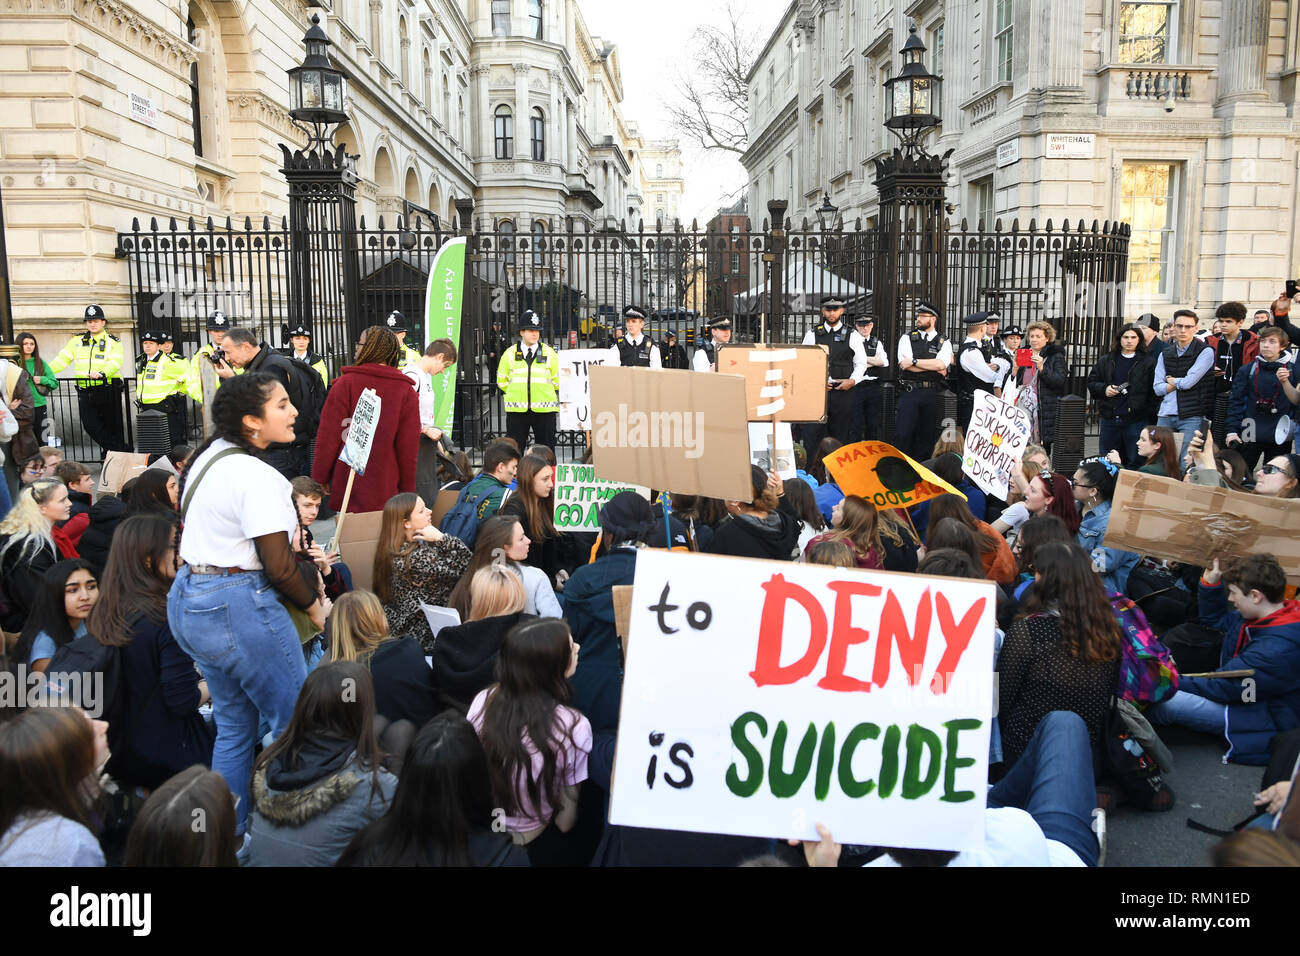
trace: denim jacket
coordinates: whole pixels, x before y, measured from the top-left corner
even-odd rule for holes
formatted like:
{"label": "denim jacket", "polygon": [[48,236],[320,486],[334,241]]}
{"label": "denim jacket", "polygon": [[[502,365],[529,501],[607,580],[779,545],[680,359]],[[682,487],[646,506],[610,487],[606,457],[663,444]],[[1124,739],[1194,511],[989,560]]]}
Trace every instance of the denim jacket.
{"label": "denim jacket", "polygon": [[1082,517],[1077,536],[1078,543],[1093,557],[1094,565],[1101,574],[1104,587],[1109,591],[1126,592],[1127,579],[1131,571],[1139,562],[1140,556],[1136,553],[1102,546],[1111,512],[1111,501],[1103,501]]}

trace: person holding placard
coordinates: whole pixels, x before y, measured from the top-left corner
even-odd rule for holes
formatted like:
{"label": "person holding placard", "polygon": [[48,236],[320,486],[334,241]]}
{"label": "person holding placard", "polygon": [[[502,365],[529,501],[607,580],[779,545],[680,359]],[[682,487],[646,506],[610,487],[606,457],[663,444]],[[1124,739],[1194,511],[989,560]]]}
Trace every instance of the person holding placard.
{"label": "person holding placard", "polygon": [[939,425],[938,412],[938,390],[942,388],[953,357],[951,344],[935,329],[940,315],[929,303],[921,302],[916,307],[915,330],[903,335],[898,342],[897,355],[899,371],[898,384],[902,392],[898,400],[895,433],[899,438],[899,449],[916,461],[925,460],[937,437]]}
{"label": "person holding placard", "polygon": [[519,449],[527,448],[530,430],[536,444],[554,446],[559,406],[559,359],[555,350],[540,340],[543,325],[540,317],[532,310],[525,310],[516,325],[521,340],[502,355],[498,368],[497,384],[503,393],[507,423],[507,435],[514,439]]}
{"label": "person holding placard", "polygon": [[976,390],[984,390],[1000,397],[1003,383],[1011,368],[1011,363],[1001,356],[994,354],[993,345],[985,336],[990,314],[996,327],[997,313],[978,312],[967,315],[963,321],[967,329],[967,337],[958,350],[951,378],[952,385],[957,395],[957,426],[966,429],[972,417]]}
{"label": "person holding placard", "polygon": [[717,368],[717,352],[719,348],[730,343],[732,330],[732,325],[730,317],[724,315],[713,318],[709,323],[710,339],[697,348],[692,360],[692,370],[699,372],[715,372]]}

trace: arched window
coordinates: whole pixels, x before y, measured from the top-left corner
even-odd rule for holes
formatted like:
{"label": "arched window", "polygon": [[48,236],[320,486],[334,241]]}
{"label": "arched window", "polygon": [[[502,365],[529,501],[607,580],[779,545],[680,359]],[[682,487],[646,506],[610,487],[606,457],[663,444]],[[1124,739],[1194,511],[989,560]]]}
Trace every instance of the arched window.
{"label": "arched window", "polygon": [[543,39],[543,13],[541,0],[529,0],[529,36],[536,39]]}
{"label": "arched window", "polygon": [[536,106],[531,112],[531,139],[532,157],[534,161],[545,161],[545,124],[543,110]]}
{"label": "arched window", "polygon": [[410,90],[410,39],[405,17],[399,17],[399,41],[400,77],[403,87]]}
{"label": "arched window", "polygon": [[516,264],[515,255],[515,230],[514,223],[509,220],[503,220],[499,223],[498,230],[502,265],[513,268]]}
{"label": "arched window", "polygon": [[422,55],[423,81],[423,101],[426,110],[432,115],[436,108],[433,98],[433,74],[429,47],[424,47]]}
{"label": "arched window", "polygon": [[663,168],[664,168],[662,164],[656,164],[656,178],[663,178]]}
{"label": "arched window", "polygon": [[545,243],[545,226],[543,222],[539,221],[534,221],[531,233],[531,239],[533,248],[532,263],[534,267],[541,267],[545,264],[545,260],[543,248]]}
{"label": "arched window", "polygon": [[495,110],[495,157],[504,161],[513,158],[513,118],[509,107],[502,105]]}
{"label": "arched window", "polygon": [[510,0],[492,0],[491,8],[492,22],[492,35],[500,37],[510,36]]}

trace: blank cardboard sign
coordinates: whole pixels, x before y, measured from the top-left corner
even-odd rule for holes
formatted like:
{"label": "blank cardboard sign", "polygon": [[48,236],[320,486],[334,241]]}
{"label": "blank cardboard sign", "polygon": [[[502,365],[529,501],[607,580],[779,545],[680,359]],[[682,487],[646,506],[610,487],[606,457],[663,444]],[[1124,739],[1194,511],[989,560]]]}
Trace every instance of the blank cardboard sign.
{"label": "blank cardboard sign", "polygon": [[774,418],[790,422],[819,421],[825,417],[826,407],[828,368],[827,351],[819,345],[771,347],[764,345],[727,346],[720,349],[718,355],[718,372],[743,375],[748,421],[770,421]]}
{"label": "blank cardboard sign", "polygon": [[598,478],[644,486],[655,490],[743,501],[752,501],[744,379],[737,375],[674,370],[593,366],[589,370],[592,419],[593,464]]}
{"label": "blank cardboard sign", "polygon": [[352,573],[354,589],[373,590],[373,564],[382,522],[382,511],[348,514],[338,541],[338,549],[342,560]]}
{"label": "blank cardboard sign", "polygon": [[1118,480],[1103,546],[1207,568],[1213,560],[1257,554],[1273,554],[1277,559],[1291,584],[1300,585],[1300,500],[1273,498],[1229,489],[1190,484],[1150,474],[1122,470]]}

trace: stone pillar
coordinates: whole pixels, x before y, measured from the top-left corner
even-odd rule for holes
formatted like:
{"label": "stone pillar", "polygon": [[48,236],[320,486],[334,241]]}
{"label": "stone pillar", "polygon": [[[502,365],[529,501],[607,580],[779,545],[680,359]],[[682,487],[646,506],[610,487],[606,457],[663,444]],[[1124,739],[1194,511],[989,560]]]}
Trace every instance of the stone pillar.
{"label": "stone pillar", "polygon": [[475,154],[481,160],[487,160],[493,157],[493,118],[489,95],[489,79],[491,68],[484,63],[472,68],[473,86],[472,93],[477,102],[480,121],[478,125],[478,141],[475,145]]}
{"label": "stone pillar", "polygon": [[1238,0],[1233,6],[1232,15],[1223,17],[1220,21],[1223,32],[1218,57],[1218,102],[1246,99],[1266,99],[1266,50],[1269,22],[1269,0]]}
{"label": "stone pillar", "polygon": [[529,135],[530,125],[530,114],[528,84],[530,64],[516,61],[513,65],[515,76],[514,158],[526,160],[531,158],[531,148]]}
{"label": "stone pillar", "polygon": [[571,174],[577,173],[579,168],[577,152],[576,119],[576,105],[571,101],[566,101],[566,173]]}
{"label": "stone pillar", "polygon": [[551,83],[550,105],[546,117],[546,160],[558,164],[562,161],[563,125],[562,121],[563,111],[562,74],[560,70],[554,69],[549,72]]}
{"label": "stone pillar", "polygon": [[443,79],[441,53],[441,40],[435,36],[430,46],[432,78],[431,89],[432,102],[426,105],[430,115],[440,120],[445,127],[449,128],[449,117],[441,116],[441,111],[443,99]]}

